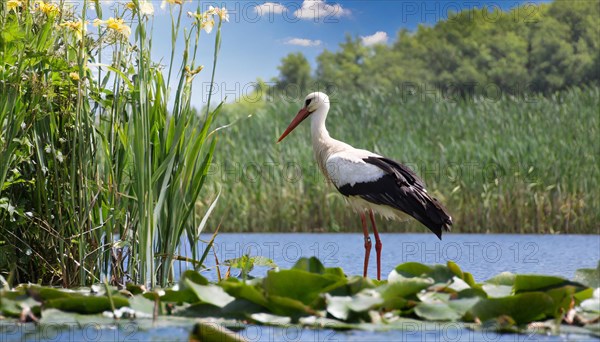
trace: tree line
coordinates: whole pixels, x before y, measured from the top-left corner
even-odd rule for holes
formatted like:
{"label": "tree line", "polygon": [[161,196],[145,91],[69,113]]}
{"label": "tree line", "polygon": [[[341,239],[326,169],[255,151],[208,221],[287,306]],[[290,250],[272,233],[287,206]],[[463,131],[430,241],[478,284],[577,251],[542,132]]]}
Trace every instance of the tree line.
{"label": "tree line", "polygon": [[486,96],[513,95],[517,96],[533,92],[548,94],[574,86],[595,85],[600,84],[600,36],[599,32],[600,2],[595,0],[557,0],[547,4],[526,4],[507,11],[494,8],[472,9],[450,14],[446,20],[440,21],[433,26],[421,25],[413,32],[403,29],[399,31],[394,43],[365,46],[360,38],[348,35],[336,51],[324,50],[317,58],[317,68],[313,71],[309,62],[302,53],[292,53],[283,58],[278,68],[280,73],[275,82],[275,90],[283,92],[296,91],[300,94],[315,88],[332,92],[337,90],[357,91],[375,88],[401,88],[409,93],[439,91],[449,96],[482,95]]}

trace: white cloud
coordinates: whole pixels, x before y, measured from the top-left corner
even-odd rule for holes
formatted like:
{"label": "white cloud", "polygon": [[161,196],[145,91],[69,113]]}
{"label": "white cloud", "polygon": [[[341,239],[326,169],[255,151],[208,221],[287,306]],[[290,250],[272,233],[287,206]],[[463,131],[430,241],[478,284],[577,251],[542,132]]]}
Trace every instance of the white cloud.
{"label": "white cloud", "polygon": [[383,44],[387,43],[388,39],[388,37],[387,33],[382,31],[378,31],[372,35],[366,36],[362,36],[360,37],[363,44],[363,45],[367,46],[371,46],[377,44]]}
{"label": "white cloud", "polygon": [[326,20],[330,20],[333,18],[338,18],[344,16],[348,16],[352,13],[350,10],[342,8],[342,6],[338,4],[334,4],[332,5],[326,4],[324,0],[304,0],[300,9],[296,10],[294,14],[297,18],[309,20],[313,19],[316,21],[322,19]]}
{"label": "white cloud", "polygon": [[254,7],[255,12],[262,16],[264,15],[281,14],[287,10],[287,8],[283,5],[279,3],[267,2],[264,3]]}
{"label": "white cloud", "polygon": [[301,38],[291,38],[287,40],[286,39],[285,44],[290,45],[294,45],[298,46],[309,47],[320,46],[322,42],[319,40],[313,40]]}

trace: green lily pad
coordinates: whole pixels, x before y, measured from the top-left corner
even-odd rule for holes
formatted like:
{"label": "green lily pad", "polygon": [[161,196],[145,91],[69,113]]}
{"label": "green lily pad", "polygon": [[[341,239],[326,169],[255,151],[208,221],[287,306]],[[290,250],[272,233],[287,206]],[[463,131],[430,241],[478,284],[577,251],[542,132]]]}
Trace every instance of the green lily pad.
{"label": "green lily pad", "polygon": [[589,287],[594,288],[600,288],[600,260],[596,269],[579,269],[576,271],[574,280]]}
{"label": "green lily pad", "polygon": [[[180,304],[185,303],[194,303],[198,301],[198,298],[193,290],[189,288],[177,290],[168,289],[164,291],[166,292],[160,297],[161,301],[165,302],[178,303]],[[143,296],[148,299],[152,299],[154,295],[150,293],[147,293]]]}
{"label": "green lily pad", "polygon": [[408,297],[413,297],[422,290],[426,289],[434,284],[432,279],[416,278],[404,278],[406,279],[398,280],[382,285],[376,288],[376,289],[382,296],[385,300],[390,300],[397,297],[407,298]]}
{"label": "green lily pad", "polygon": [[513,286],[515,282],[516,276],[515,274],[508,272],[503,272],[485,281],[486,284],[500,285],[509,286]]}
{"label": "green lily pad", "polygon": [[179,282],[182,287],[185,288],[188,283],[186,280],[192,281],[190,282],[200,285],[208,285],[209,281],[203,276],[199,273],[195,271],[191,270],[187,270],[181,274],[181,277]]}
{"label": "green lily pad", "polygon": [[193,282],[189,279],[185,279],[184,281],[187,286],[192,290],[198,299],[198,300],[221,308],[232,302],[235,298],[231,296],[222,288],[216,285],[199,285]]}
{"label": "green lily pad", "polygon": [[[108,297],[100,296],[79,296],[77,297],[66,297],[49,300],[44,303],[44,309],[54,308],[62,311],[79,313],[82,314],[92,314],[101,313],[105,311],[111,311],[112,309],[111,303]],[[122,297],[116,296],[112,296],[113,303],[115,308],[119,308],[130,305],[129,304],[128,300]]]}
{"label": "green lily pad", "polygon": [[288,316],[294,319],[303,316],[309,315],[314,313],[314,310],[310,306],[306,305],[300,301],[290,298],[272,295],[267,297],[268,303],[268,308],[274,315]]}
{"label": "green lily pad", "polygon": [[415,262],[408,262],[399,265],[391,272],[387,282],[393,282],[408,278],[412,278],[416,277],[423,278],[431,278],[437,283],[445,283],[449,281],[454,277],[454,273],[447,266],[441,265],[436,265],[430,266]]}
{"label": "green lily pad", "polygon": [[497,318],[505,315],[511,317],[518,324],[528,323],[537,320],[542,319],[546,313],[553,309],[555,303],[550,296],[541,292],[529,292],[507,297],[482,299],[470,310],[473,315],[483,321]]}
{"label": "green lily pad", "polygon": [[302,270],[310,273],[314,273],[321,274],[325,273],[325,269],[324,265],[320,261],[320,260],[313,256],[309,258],[300,258],[292,268],[293,269]]}
{"label": "green lily pad", "polygon": [[67,298],[84,296],[69,290],[38,286],[39,285],[32,285],[27,288],[28,295],[41,302],[46,302],[44,301],[60,298]]}
{"label": "green lily pad", "polygon": [[444,303],[419,303],[415,308],[415,312],[418,316],[427,320],[436,321],[456,321],[461,319],[480,299],[476,297],[474,298],[468,298],[448,301]]}
{"label": "green lily pad", "polygon": [[219,284],[228,294],[236,298],[245,299],[263,307],[267,307],[268,302],[264,295],[256,286],[248,284],[235,278],[228,278],[227,280],[223,281]]}
{"label": "green lily pad", "polygon": [[525,292],[532,291],[542,291],[571,283],[569,281],[561,277],[541,275],[522,275],[520,274],[515,277],[515,281],[513,286],[515,293]]}
{"label": "green lily pad", "polygon": [[273,296],[287,297],[301,302],[306,305],[311,304],[320,294],[328,291],[336,287],[345,285],[346,280],[332,276],[306,272],[306,271],[295,269],[275,271],[270,271],[263,282],[263,288],[268,296]]}
{"label": "green lily pad", "polygon": [[237,334],[223,326],[215,322],[200,322],[195,324],[193,329],[190,335],[189,341],[192,342],[198,341],[207,342],[241,342],[246,341],[243,337]]}
{"label": "green lily pad", "polygon": [[488,284],[483,284],[482,286],[482,290],[485,291],[489,298],[497,298],[509,296],[511,295],[513,290],[513,286],[504,285]]}

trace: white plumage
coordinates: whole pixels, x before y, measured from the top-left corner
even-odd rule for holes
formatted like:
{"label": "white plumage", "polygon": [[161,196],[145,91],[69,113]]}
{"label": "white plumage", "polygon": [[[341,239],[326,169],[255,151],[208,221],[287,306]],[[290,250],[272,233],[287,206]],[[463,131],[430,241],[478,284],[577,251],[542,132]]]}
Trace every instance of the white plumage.
{"label": "white plumage", "polygon": [[307,117],[311,116],[311,134],[314,153],[318,166],[324,174],[346,198],[353,208],[360,214],[365,238],[365,254],[364,275],[366,276],[371,243],[366,224],[365,212],[369,213],[376,240],[377,262],[377,278],[380,279],[380,258],[382,246],[373,215],[373,211],[387,218],[402,219],[407,213],[425,225],[440,238],[443,230],[449,231],[452,221],[451,217],[437,200],[428,195],[423,183],[414,172],[404,165],[369,151],[355,148],[350,145],[332,138],[326,128],[325,123],[330,106],[329,96],[319,91],[308,95],[302,108],[281,136],[278,142],[285,138],[289,133]]}

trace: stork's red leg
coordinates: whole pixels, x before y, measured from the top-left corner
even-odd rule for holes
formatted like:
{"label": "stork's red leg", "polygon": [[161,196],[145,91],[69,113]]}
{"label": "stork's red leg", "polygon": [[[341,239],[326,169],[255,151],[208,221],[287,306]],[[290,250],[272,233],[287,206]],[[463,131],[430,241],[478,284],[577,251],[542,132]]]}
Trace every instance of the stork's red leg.
{"label": "stork's red leg", "polygon": [[367,274],[370,252],[372,245],[367,226],[365,214],[362,211],[360,214],[362,225],[364,236],[364,246],[365,250],[364,265],[364,269],[363,276],[366,278]]}
{"label": "stork's red leg", "polygon": [[382,244],[376,225],[373,212],[372,210],[369,211],[370,215],[370,218],[374,232],[375,240],[376,241],[375,245],[377,264],[377,279],[380,280],[381,272],[381,256]]}

